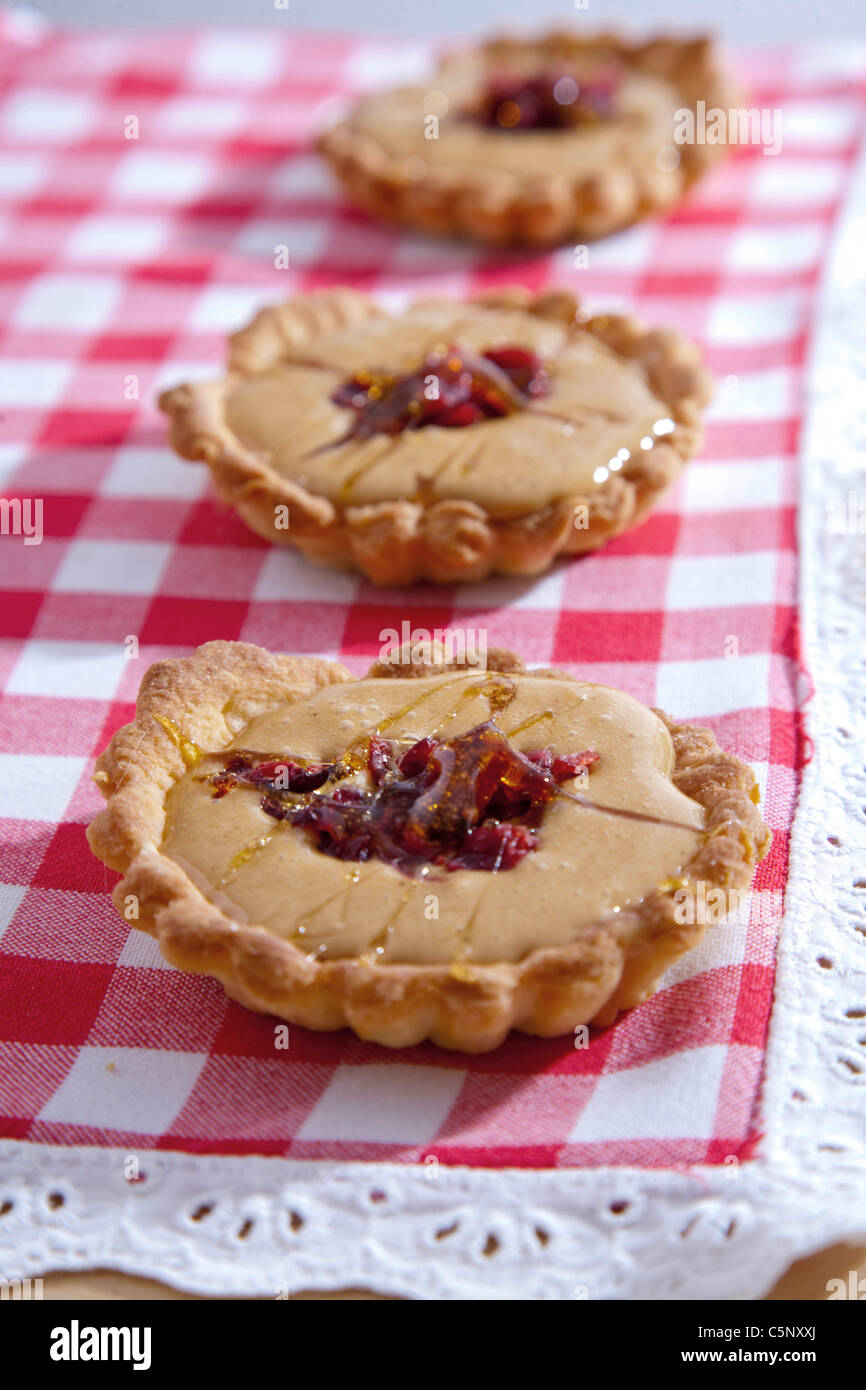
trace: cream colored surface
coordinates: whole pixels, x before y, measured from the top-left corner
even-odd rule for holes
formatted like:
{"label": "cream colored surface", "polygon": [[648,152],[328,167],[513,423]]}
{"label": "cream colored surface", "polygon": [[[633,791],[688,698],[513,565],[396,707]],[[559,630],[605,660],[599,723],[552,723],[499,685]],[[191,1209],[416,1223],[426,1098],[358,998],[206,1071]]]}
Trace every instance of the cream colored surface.
{"label": "cream colored surface", "polygon": [[[525,179],[537,177],[580,178],[608,165],[633,164],[641,152],[654,163],[659,148],[673,145],[676,108],[683,104],[674,87],[655,77],[624,68],[615,117],[573,129],[505,131],[486,127],[464,118],[462,112],[488,80],[485,69],[473,53],[436,77],[437,99],[424,87],[413,87],[372,95],[358,105],[352,119],[356,130],[374,140],[392,160],[422,159],[426,168],[438,174],[450,170],[496,172]],[[437,139],[427,139],[425,118],[440,113]],[[537,58],[522,64],[525,73],[538,68]],[[414,177],[423,177],[425,170],[419,167]]]}
{"label": "cream colored surface", "polygon": [[[640,368],[616,354],[591,333],[581,333],[570,340],[565,326],[522,311],[438,302],[414,306],[397,320],[385,316],[320,336],[296,349],[287,344],[284,361],[259,375],[234,379],[226,398],[226,424],[244,444],[263,454],[278,473],[343,506],[401,499],[424,501],[459,498],[480,503],[492,516],[522,515],[565,497],[592,493],[597,486],[593,474],[623,448],[633,455],[670,411],[651,391]],[[359,370],[417,371],[430,349],[454,344],[479,352],[508,343],[532,349],[551,365],[551,393],[516,415],[459,429],[428,426],[394,436],[379,434],[367,439],[345,439],[355,421],[352,410],[330,402],[334,389]]]}
{"label": "cream colored surface", "polygon": [[[189,1299],[199,1297],[150,1280],[140,1279],[113,1271],[97,1270],[83,1273],[47,1273],[44,1277],[44,1298],[59,1300],[114,1300]],[[841,1278],[848,1284],[851,1268],[856,1269],[858,1279],[866,1277],[866,1247],[835,1245],[806,1259],[796,1262],[765,1297],[772,1301],[827,1301],[827,1284],[831,1279]],[[346,1289],[336,1292],[307,1291],[290,1296],[294,1300],[311,1299],[329,1300],[348,1299],[367,1299],[382,1297],[367,1290]]]}
{"label": "cream colored surface", "polygon": [[[704,811],[672,785],[673,747],[666,728],[651,711],[627,695],[607,687],[536,677],[469,673],[410,681],[372,680],[325,688],[306,700],[264,713],[239,734],[232,746],[277,756],[333,760],[377,727],[386,737],[410,742],[429,733],[448,738],[484,721],[506,699],[495,720],[520,750],[547,747],[560,754],[594,748],[601,755],[588,780],[566,784],[566,790],[586,793],[599,803],[677,822],[683,829],[602,814],[562,796],[548,806],[536,849],[512,870],[497,874],[481,871],[434,872],[417,882],[381,861],[341,862],[315,850],[304,833],[265,815],[256,792],[239,787],[216,801],[201,775],[215,765],[207,763],[183,777],[168,794],[164,852],[203,877],[225,911],[329,958],[369,954],[383,962],[516,961],[537,947],[565,945],[606,914],[636,902],[679,870],[698,848]],[[430,916],[430,894],[435,895],[439,917]]]}

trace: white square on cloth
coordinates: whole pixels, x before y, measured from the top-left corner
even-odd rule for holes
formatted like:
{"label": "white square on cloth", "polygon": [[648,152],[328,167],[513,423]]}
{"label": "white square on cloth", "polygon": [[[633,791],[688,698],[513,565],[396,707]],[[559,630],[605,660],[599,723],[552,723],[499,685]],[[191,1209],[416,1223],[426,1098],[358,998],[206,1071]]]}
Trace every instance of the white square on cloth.
{"label": "white square on cloth", "polygon": [[163,104],[153,118],[155,129],[161,137],[196,139],[211,141],[228,138],[236,134],[248,115],[247,103],[242,99],[226,96],[185,95],[171,98]]}
{"label": "white square on cloth", "polygon": [[24,754],[0,754],[0,817],[33,821],[57,822],[61,820],[85,768],[87,760],[83,757]]}
{"label": "white square on cloth", "polygon": [[289,221],[252,218],[240,230],[235,240],[234,248],[238,253],[263,259],[276,257],[278,247],[288,247],[289,269],[305,266],[321,257],[331,229],[326,217],[316,218],[294,218]]}
{"label": "white square on cloth", "polygon": [[122,643],[29,640],[24,646],[7,682],[6,690],[9,694],[109,700],[115,696],[127,658]]}
{"label": "white square on cloth", "polygon": [[262,86],[278,78],[283,53],[269,33],[241,33],[234,31],[230,33],[207,33],[197,41],[189,63],[188,73],[191,80],[199,85]]}
{"label": "white square on cloth", "polygon": [[168,543],[145,541],[118,541],[78,538],[68,544],[51,586],[54,592],[80,592],[153,594],[173,549]]}
{"label": "white square on cloth", "polygon": [[232,332],[248,322],[258,310],[272,303],[274,298],[273,291],[262,287],[214,284],[204,286],[190,309],[187,324],[191,332],[212,333]]}
{"label": "white square on cloth", "polygon": [[40,358],[15,359],[4,358],[0,362],[0,406],[20,409],[35,407],[50,409],[60,403],[72,372],[72,362]]}
{"label": "white square on cloth", "polygon": [[681,503],[683,511],[692,514],[707,512],[721,512],[750,508],[774,508],[780,506],[783,500],[784,463],[780,460],[767,458],[751,462],[712,462],[700,460],[693,463],[684,471],[681,482]]}
{"label": "white square on cloth", "polygon": [[793,408],[794,394],[794,376],[790,368],[780,367],[761,371],[743,372],[729,377],[709,408],[706,419],[716,421],[748,421],[784,419]]}
{"label": "white square on cloth", "polygon": [[785,227],[748,227],[740,229],[732,236],[727,253],[727,266],[734,272],[777,274],[807,270],[815,266],[819,259],[825,231],[819,224],[808,225]]}
{"label": "white square on cloth", "polygon": [[297,1137],[306,1141],[343,1139],[350,1134],[357,1142],[422,1144],[431,1142],[444,1122],[463,1084],[464,1073],[458,1069],[389,1063],[376,1065],[341,1065],[324,1093],[304,1122]]}
{"label": "white square on cloth", "polygon": [[185,1103],[207,1059],[206,1054],[154,1049],[84,1046],[64,1080],[40,1113],[40,1121],[100,1126],[105,1128],[149,1134],[162,1134]]}
{"label": "white square on cloth", "polygon": [[[771,156],[759,161],[750,189],[753,202],[764,205],[808,207],[817,204],[823,204],[836,197],[840,190],[845,176],[845,165],[838,161],[818,163],[814,161],[789,158],[779,161]],[[793,229],[771,228],[770,233],[783,244]]]}
{"label": "white square on cloth", "polygon": [[49,166],[49,159],[44,153],[17,151],[0,152],[0,194],[7,198],[26,197],[31,195],[43,186]]}
{"label": "white square on cloth", "polygon": [[714,1121],[722,1073],[728,1054],[728,1046],[720,1045],[696,1048],[613,1074],[599,1076],[589,1100],[569,1136],[569,1143],[606,1142],[616,1139],[656,1138],[710,1139],[713,1135]]}
{"label": "white square on cloth", "polygon": [[63,92],[53,88],[21,88],[8,98],[0,113],[0,129],[9,140],[37,140],[52,143],[70,144],[89,134],[97,114],[97,104],[90,95],[80,92]]}
{"label": "white square on cloth", "polygon": [[734,657],[687,661],[670,661],[662,663],[657,673],[655,705],[669,712],[673,717],[699,721],[704,717],[732,713],[758,705],[765,707],[770,680],[771,658],[766,654],[747,654]]}
{"label": "white square on cloth", "polygon": [[4,933],[11,923],[16,914],[21,903],[27,892],[27,888],[23,885],[0,883],[0,943]]}
{"label": "white square on cloth", "polygon": [[114,276],[50,272],[34,278],[19,302],[13,316],[16,326],[21,329],[84,332],[99,332],[110,323],[121,295],[122,285]]}
{"label": "white square on cloth", "polygon": [[171,220],[164,216],[149,214],[94,214],[81,220],[72,231],[64,249],[66,258],[73,261],[102,260],[125,262],[156,257],[160,252],[167,238]]}
{"label": "white square on cloth", "polygon": [[722,293],[714,302],[709,312],[705,336],[711,343],[738,346],[749,346],[790,340],[805,324],[807,310],[805,296],[799,291],[787,291],[783,293],[755,295],[731,295]]}
{"label": "white square on cloth", "polygon": [[108,186],[108,194],[115,199],[150,199],[162,203],[181,203],[196,200],[217,171],[217,167],[207,155],[167,151],[131,150],[122,157]]}
{"label": "white square on cloth", "polygon": [[674,556],[670,562],[666,606],[670,611],[689,610],[704,608],[717,609],[722,602],[727,606],[768,605],[775,601],[777,584],[778,554],[770,551],[718,555]]}
{"label": "white square on cloth", "polygon": [[796,147],[809,148],[816,146],[843,145],[855,135],[859,119],[859,110],[856,102],[846,99],[807,98],[785,103],[783,119],[783,139],[786,148]]}
{"label": "white square on cloth", "polygon": [[207,488],[207,476],[205,470],[193,467],[186,461],[180,459],[166,448],[151,448],[130,445],[119,448],[100,486],[100,492],[102,497],[149,497],[179,499],[191,499],[199,497]]}

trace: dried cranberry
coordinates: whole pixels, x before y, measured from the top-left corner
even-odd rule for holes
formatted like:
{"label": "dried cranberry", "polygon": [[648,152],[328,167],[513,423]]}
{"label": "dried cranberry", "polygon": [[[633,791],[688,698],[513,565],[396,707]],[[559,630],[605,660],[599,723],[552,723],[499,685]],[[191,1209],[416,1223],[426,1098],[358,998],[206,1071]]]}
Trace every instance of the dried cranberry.
{"label": "dried cranberry", "polygon": [[538,767],[549,770],[551,775],[558,784],[578,775],[582,769],[588,768],[598,760],[599,754],[594,750],[585,750],[581,753],[554,756],[548,749],[528,751],[525,756]]}
{"label": "dried cranberry", "polygon": [[482,125],[505,131],[520,131],[544,129],[564,129],[609,118],[613,115],[615,99],[621,83],[621,71],[615,63],[601,64],[590,76],[578,80],[568,71],[551,70],[525,76],[504,72],[495,75],[468,116]]}
{"label": "dried cranberry", "polygon": [[475,423],[484,418],[484,412],[480,406],[471,401],[467,401],[450,407],[437,416],[435,422],[444,427],[463,427]]}
{"label": "dried cranberry", "polygon": [[272,760],[255,765],[245,772],[244,779],[255,785],[268,782],[279,782],[281,786],[287,788],[291,786],[293,776],[301,771],[299,764],[276,760]]}
{"label": "dried cranberry", "polygon": [[518,824],[500,823],[478,826],[469,831],[461,849],[448,863],[448,869],[471,868],[492,871],[512,868],[528,853],[537,847],[537,838],[531,829]]}
{"label": "dried cranberry", "polygon": [[[319,852],[344,860],[364,861],[374,856],[413,876],[423,867],[462,868],[497,872],[512,868],[539,843],[532,829],[540,824],[547,804],[558,794],[556,785],[594,762],[598,755],[592,750],[556,757],[546,748],[525,755],[514,748],[492,719],[452,739],[438,740],[431,735],[417,741],[395,759],[394,745],[377,733],[370,737],[367,760],[372,790],[344,783],[329,793],[315,794],[325,780],[342,775],[343,764],[314,762],[303,766],[293,760],[263,759],[249,753],[230,755],[225,769],[210,779],[217,797],[234,785],[266,789],[260,805],[265,813],[305,832]],[[288,787],[279,786],[279,773],[288,771]]]}
{"label": "dried cranberry", "polygon": [[537,360],[534,354],[527,349],[510,346],[486,350],[485,356],[496,365],[508,372],[532,370],[537,366]]}
{"label": "dried cranberry", "polygon": [[252,766],[254,759],[252,755],[247,753],[239,752],[231,755],[225,765],[225,771],[235,773],[244,771]]}
{"label": "dried cranberry", "polygon": [[365,796],[364,792],[361,788],[350,785],[343,785],[335,789],[331,796],[332,801],[337,804],[354,803],[360,802],[365,800]]}
{"label": "dried cranberry", "polygon": [[418,371],[396,376],[381,372],[363,372],[340,385],[330,397],[334,403],[355,410],[353,433],[365,437],[378,433],[392,434],[433,424],[446,428],[463,428],[481,421],[513,414],[549,390],[549,378],[538,355],[521,347],[498,347],[479,355],[452,346],[445,351],[429,353]]}
{"label": "dried cranberry", "polygon": [[368,760],[368,767],[373,784],[378,787],[384,781],[391,766],[391,743],[378,735],[374,735],[369,739]]}
{"label": "dried cranberry", "polygon": [[289,790],[293,792],[307,792],[315,790],[324,784],[329,779],[335,764],[321,763],[311,763],[304,767],[298,767],[290,764],[289,785]]}
{"label": "dried cranberry", "polygon": [[213,796],[219,800],[232,786],[241,785],[263,788],[276,799],[281,792],[303,793],[318,789],[336,773],[336,764],[316,762],[304,766],[290,759],[268,758],[262,759],[260,755],[242,750],[231,754],[227,759],[224,769],[212,775],[209,780],[214,789]]}
{"label": "dried cranberry", "polygon": [[557,756],[553,761],[552,768],[552,774],[557,783],[568,780],[578,775],[582,770],[587,769],[598,760],[599,754],[593,750],[586,750],[578,754]]}
{"label": "dried cranberry", "polygon": [[419,740],[403,753],[398,762],[399,770],[404,777],[411,777],[418,773],[426,766],[432,751],[437,746],[437,740],[430,735]]}

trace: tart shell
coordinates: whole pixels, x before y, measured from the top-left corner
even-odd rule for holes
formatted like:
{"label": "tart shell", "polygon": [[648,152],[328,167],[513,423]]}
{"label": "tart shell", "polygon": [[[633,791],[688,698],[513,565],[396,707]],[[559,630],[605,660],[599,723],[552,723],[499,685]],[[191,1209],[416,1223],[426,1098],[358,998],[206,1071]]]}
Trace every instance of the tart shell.
{"label": "tart shell", "polygon": [[[618,162],[604,165],[575,180],[562,176],[535,177],[530,166],[522,179],[482,168],[442,167],[415,178],[369,134],[356,128],[351,114],[320,136],[317,147],[355,203],[375,216],[433,234],[449,234],[497,245],[551,246],[568,240],[589,243],[675,205],[689,187],[726,153],[724,145],[690,144],[678,146],[679,162],[673,170],[654,164]],[[644,42],[632,42],[616,34],[604,33],[584,39],[569,31],[554,31],[535,39],[512,35],[496,36],[473,50],[483,65],[520,57],[533,50],[547,63],[614,57],[627,68],[670,82],[685,108],[695,109],[698,100],[725,110],[742,104],[742,91],[723,66],[716,45],[706,36],[690,39],[661,35]],[[437,86],[435,74],[427,85]]]}
{"label": "tart shell", "polygon": [[[226,746],[254,716],[278,704],[302,699],[324,685],[354,680],[344,667],[323,660],[276,655],[247,644],[217,641],[204,644],[188,658],[159,662],[144,675],[134,722],[119,730],[96,764],[95,779],[108,803],[87,830],[94,855],[123,876],[112,894],[119,913],[155,937],[164,956],[177,967],[219,978],[229,996],[251,1009],[320,1031],[349,1027],[361,1038],[398,1049],[429,1039],[445,1048],[479,1054],[499,1046],[511,1028],[546,1038],[568,1033],[581,1023],[607,1024],[651,993],[665,969],[701,938],[706,926],[678,924],[672,892],[656,888],[637,904],[599,921],[566,947],[538,949],[514,963],[459,965],[371,964],[359,958],[318,960],[263,929],[232,920],[177,863],[161,853],[167,791],[189,766],[186,739],[212,752]],[[748,887],[756,862],[766,854],[771,836],[756,806],[754,772],[739,759],[722,751],[709,730],[675,722],[656,710],[669,729],[675,750],[674,785],[705,808],[706,826],[702,844],[677,881],[724,889]],[[526,669],[513,653],[492,651],[489,669],[518,673]],[[377,663],[369,674],[405,678],[400,669]],[[435,662],[425,673],[460,669],[456,664]],[[564,672],[531,672],[563,679]]]}
{"label": "tart shell", "polygon": [[[639,371],[670,413],[673,431],[588,494],[564,497],[515,518],[496,518],[477,502],[457,497],[426,503],[403,498],[344,508],[277,472],[262,453],[246,446],[226,424],[225,399],[235,381],[278,365],[286,352],[342,326],[356,325],[383,312],[371,298],[343,287],[300,296],[261,312],[230,340],[229,374],[219,381],[183,385],[160,395],[159,404],[171,421],[171,443],[180,456],[209,465],[218,497],[235,509],[251,529],[271,542],[293,546],[315,562],[360,570],[376,585],[398,587],[425,580],[441,583],[477,582],[494,572],[531,576],[547,569],[559,554],[572,555],[593,550],[643,519],[702,444],[701,414],[712,395],[712,380],[695,345],[673,328],[650,328],[633,315],[584,315],[573,293],[548,290],[537,295],[518,287],[475,295],[470,302],[494,308],[515,309],[568,325],[574,331],[592,334]],[[292,529],[275,528],[275,511],[287,506]]]}

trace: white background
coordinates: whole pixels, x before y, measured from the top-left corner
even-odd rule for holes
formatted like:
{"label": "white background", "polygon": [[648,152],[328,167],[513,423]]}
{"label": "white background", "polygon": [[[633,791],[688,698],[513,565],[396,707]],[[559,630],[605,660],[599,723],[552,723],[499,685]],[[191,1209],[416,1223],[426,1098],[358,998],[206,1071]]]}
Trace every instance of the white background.
{"label": "white background", "polygon": [[411,35],[452,35],[507,26],[535,28],[543,23],[582,23],[594,28],[626,23],[643,32],[665,27],[698,31],[710,30],[736,43],[765,43],[866,34],[866,7],[863,0],[828,0],[827,4],[803,0],[652,0],[580,0],[587,8],[577,9],[573,0],[398,0],[280,0],[290,8],[276,9],[275,0],[30,0],[33,7],[60,24],[146,26],[161,24],[279,25],[283,29],[331,29],[357,33]]}

